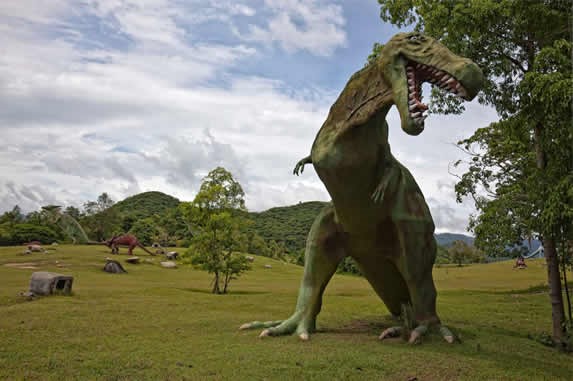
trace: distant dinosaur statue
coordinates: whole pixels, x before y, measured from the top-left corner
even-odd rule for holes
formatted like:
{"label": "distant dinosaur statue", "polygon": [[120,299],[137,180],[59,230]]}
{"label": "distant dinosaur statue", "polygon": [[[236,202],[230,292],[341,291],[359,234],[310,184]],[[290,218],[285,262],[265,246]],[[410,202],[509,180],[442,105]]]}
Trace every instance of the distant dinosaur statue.
{"label": "distant dinosaur statue", "polygon": [[128,255],[133,255],[133,250],[135,247],[139,247],[151,255],[156,255],[150,251],[143,246],[134,235],[130,234],[123,234],[125,235],[114,236],[110,239],[102,243],[106,245],[111,248],[113,254],[119,254],[119,246],[128,246]]}
{"label": "distant dinosaur statue", "polygon": [[97,244],[97,242],[90,241],[87,235],[79,223],[70,215],[61,211],[61,207],[56,205],[50,205],[42,208],[48,217],[50,221],[57,225],[72,241],[75,244]]}

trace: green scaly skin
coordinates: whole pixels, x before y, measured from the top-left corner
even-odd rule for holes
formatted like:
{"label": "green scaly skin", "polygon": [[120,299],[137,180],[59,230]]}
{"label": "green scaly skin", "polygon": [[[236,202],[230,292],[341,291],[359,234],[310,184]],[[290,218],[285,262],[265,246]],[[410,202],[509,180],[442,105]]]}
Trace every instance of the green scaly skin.
{"label": "green scaly skin", "polygon": [[[483,73],[472,61],[454,54],[436,40],[418,33],[402,33],[395,36],[386,44],[377,60],[353,75],[332,107],[312,146],[311,155],[298,162],[293,171],[297,175],[302,172],[305,164],[312,164],[332,198],[332,203],[321,212],[313,224],[307,239],[304,273],[295,311],[287,320],[246,323],[240,329],[264,328],[260,336],[272,336],[296,333],[305,341],[316,328],[316,318],[321,308],[323,291],[345,255],[354,258],[368,281],[393,315],[399,316],[402,306],[411,306],[414,327],[408,341],[415,344],[431,328],[437,329],[448,342],[453,342],[455,338],[451,331],[441,324],[436,311],[436,293],[432,273],[437,248],[434,236],[434,223],[424,197],[410,172],[395,159],[388,143],[388,127],[385,118],[391,106],[395,105],[399,111],[402,129],[411,136],[423,132],[426,106],[421,103],[421,82],[432,81],[466,100],[472,100],[483,84]],[[380,335],[381,339],[401,334],[402,327],[390,327]]]}

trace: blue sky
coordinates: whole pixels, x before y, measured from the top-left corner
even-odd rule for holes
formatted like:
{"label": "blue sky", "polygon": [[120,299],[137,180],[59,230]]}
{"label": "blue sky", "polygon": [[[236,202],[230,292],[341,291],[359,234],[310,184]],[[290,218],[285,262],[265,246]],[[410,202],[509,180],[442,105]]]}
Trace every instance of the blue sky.
{"label": "blue sky", "polygon": [[[87,1],[55,0],[39,3],[34,0],[0,1],[0,131],[4,143],[0,148],[0,212],[19,204],[26,212],[50,203],[79,206],[107,191],[115,201],[143,191],[158,190],[188,201],[194,197],[202,177],[219,164],[230,170],[246,189],[247,205],[253,211],[310,200],[329,200],[328,195],[311,167],[300,177],[292,176],[292,168],[298,159],[308,154],[315,135],[350,75],[363,67],[374,42],[386,42],[398,29],[380,22],[377,0],[326,1],[322,0],[94,0]],[[421,186],[436,221],[438,231],[464,231],[471,209],[471,203],[456,204],[453,189],[456,179],[447,172],[451,162],[464,157],[452,144],[496,119],[495,112],[472,102],[463,116],[431,116],[421,137],[406,136],[398,127],[398,115],[394,110],[389,113],[390,141],[395,156],[411,170]]]}

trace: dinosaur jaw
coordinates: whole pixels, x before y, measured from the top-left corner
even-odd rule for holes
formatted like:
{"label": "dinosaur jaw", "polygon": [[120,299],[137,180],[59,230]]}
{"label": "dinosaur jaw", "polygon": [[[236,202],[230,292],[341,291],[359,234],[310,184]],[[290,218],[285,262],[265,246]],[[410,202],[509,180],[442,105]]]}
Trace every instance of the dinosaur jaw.
{"label": "dinosaur jaw", "polygon": [[424,122],[427,117],[424,113],[428,110],[428,106],[422,103],[422,83],[427,82],[442,89],[442,90],[453,94],[465,100],[471,100],[472,97],[468,95],[468,91],[456,77],[445,71],[432,66],[409,60],[405,66],[408,94],[408,115],[415,125],[410,128],[415,134],[416,130],[422,131],[424,127]]}

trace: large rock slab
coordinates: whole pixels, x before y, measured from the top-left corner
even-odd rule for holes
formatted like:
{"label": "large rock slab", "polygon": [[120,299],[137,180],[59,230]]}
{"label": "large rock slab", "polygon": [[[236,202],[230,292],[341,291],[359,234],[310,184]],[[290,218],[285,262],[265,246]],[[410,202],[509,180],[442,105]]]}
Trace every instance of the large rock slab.
{"label": "large rock slab", "polygon": [[74,277],[66,275],[50,272],[41,271],[33,273],[30,282],[30,289],[29,291],[36,295],[50,295],[55,293],[64,294],[70,294],[71,292]]}

